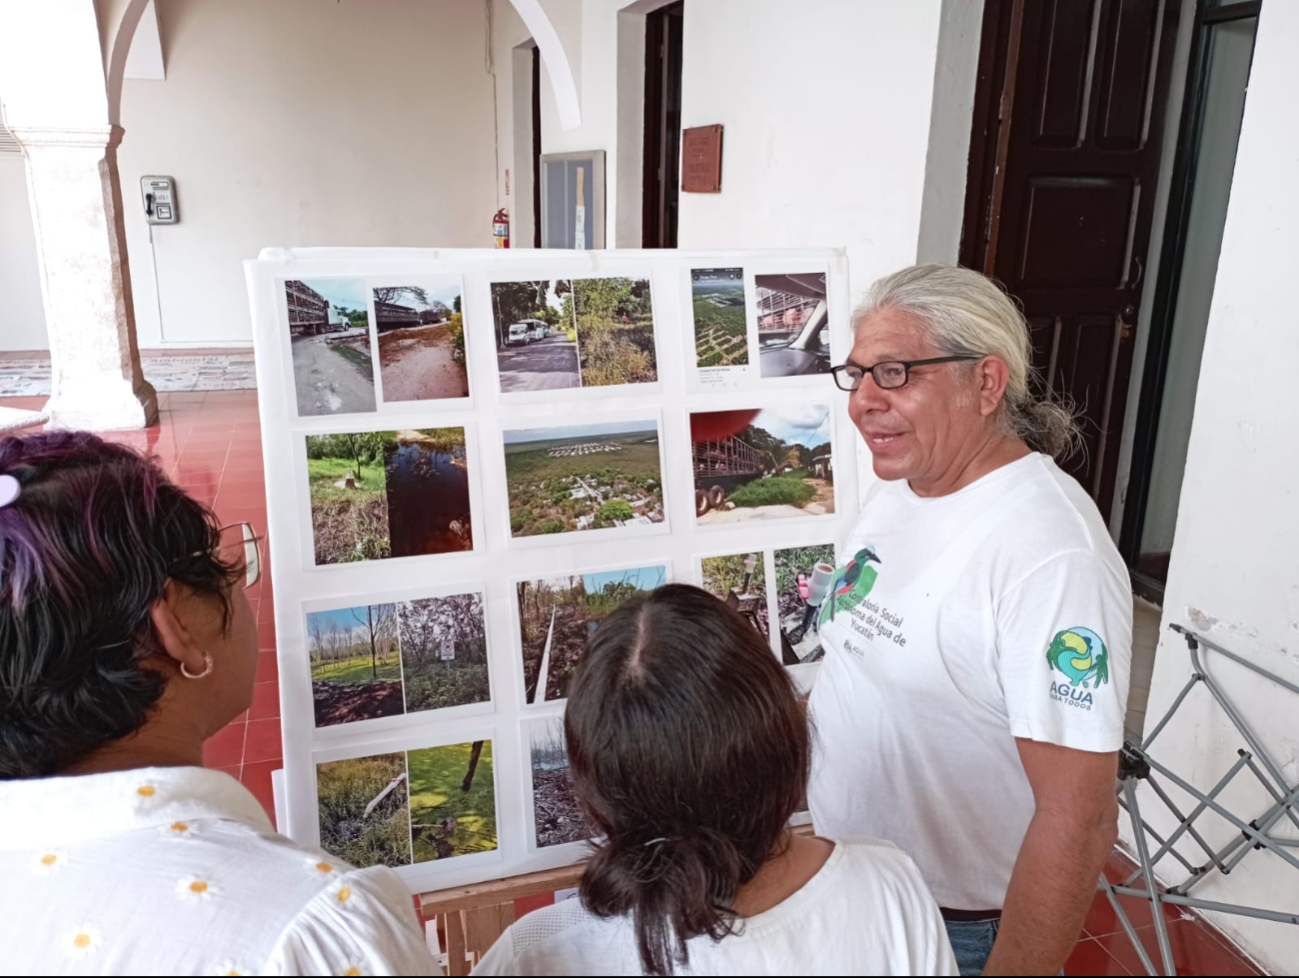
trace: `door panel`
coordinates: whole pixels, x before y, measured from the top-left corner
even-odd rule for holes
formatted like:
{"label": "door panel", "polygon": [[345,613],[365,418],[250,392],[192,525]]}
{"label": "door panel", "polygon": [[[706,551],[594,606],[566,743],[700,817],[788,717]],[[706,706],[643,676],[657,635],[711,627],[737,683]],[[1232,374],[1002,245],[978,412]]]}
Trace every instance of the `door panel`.
{"label": "door panel", "polygon": [[[1001,94],[975,98],[995,116],[974,119],[968,192],[987,195],[983,208],[967,201],[966,216],[987,214],[976,234],[964,229],[962,260],[996,278],[1019,300],[1032,329],[1035,365],[1048,387],[1070,398],[1079,410],[1086,450],[1061,463],[1085,485],[1105,515],[1111,506],[1133,348],[1133,327],[1141,299],[1170,70],[1179,8],[1179,0],[985,0],[985,40],[1005,53],[987,52],[981,63],[1007,66],[998,75],[980,76],[979,84]],[[988,140],[1000,145],[995,180],[987,177]]]}

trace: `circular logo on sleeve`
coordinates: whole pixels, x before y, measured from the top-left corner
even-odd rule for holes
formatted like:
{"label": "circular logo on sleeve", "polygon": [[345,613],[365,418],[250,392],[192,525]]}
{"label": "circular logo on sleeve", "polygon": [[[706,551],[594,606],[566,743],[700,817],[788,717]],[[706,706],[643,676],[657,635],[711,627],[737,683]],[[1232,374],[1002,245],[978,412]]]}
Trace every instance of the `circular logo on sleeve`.
{"label": "circular logo on sleeve", "polygon": [[1058,632],[1051,642],[1046,654],[1051,670],[1060,670],[1075,688],[1080,685],[1085,689],[1092,685],[1095,689],[1109,681],[1108,651],[1102,639],[1091,629],[1079,626]]}

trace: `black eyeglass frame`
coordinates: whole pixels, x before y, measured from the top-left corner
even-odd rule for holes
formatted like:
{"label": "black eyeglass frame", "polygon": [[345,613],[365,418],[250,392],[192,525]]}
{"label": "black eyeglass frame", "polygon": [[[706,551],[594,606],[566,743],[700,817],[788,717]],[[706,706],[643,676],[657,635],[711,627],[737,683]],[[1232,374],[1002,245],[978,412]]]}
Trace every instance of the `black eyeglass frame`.
{"label": "black eyeglass frame", "polygon": [[[866,375],[870,374],[876,385],[882,390],[895,390],[905,386],[910,381],[910,372],[913,367],[941,364],[951,362],[969,362],[982,360],[987,354],[954,355],[906,361],[900,360],[881,361],[869,367],[849,361],[830,369],[838,389],[848,392],[856,391]],[[886,366],[901,366],[903,370],[903,379],[901,383],[890,386],[883,385],[876,371]],[[860,370],[861,374],[854,379],[844,372],[852,368]],[[852,384],[846,387],[842,378],[847,375]]]}

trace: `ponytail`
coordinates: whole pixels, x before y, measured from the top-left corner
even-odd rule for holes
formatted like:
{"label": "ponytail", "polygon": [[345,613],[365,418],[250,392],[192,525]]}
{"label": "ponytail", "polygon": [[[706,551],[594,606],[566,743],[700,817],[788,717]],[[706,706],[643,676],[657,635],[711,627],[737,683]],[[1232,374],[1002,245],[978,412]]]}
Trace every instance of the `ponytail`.
{"label": "ponytail", "polygon": [[598,626],[571,686],[564,720],[573,789],[592,826],[601,837],[582,877],[580,892],[586,910],[602,918],[624,918],[632,928],[644,973],[669,976],[688,961],[687,942],[699,936],[721,941],[737,928],[734,905],[741,888],[788,842],[788,821],[805,796],[810,765],[811,735],[790,679],[754,625],[707,592],[677,583],[625,602]]}
{"label": "ponytail", "polygon": [[731,907],[742,884],[751,880],[766,857],[746,858],[726,835],[705,828],[694,828],[682,835],[639,842],[609,840],[599,844],[583,875],[581,893],[585,908],[600,917],[630,917],[644,973],[654,975],[673,975],[676,966],[687,963],[686,941],[703,934],[717,941],[733,932],[735,920]]}

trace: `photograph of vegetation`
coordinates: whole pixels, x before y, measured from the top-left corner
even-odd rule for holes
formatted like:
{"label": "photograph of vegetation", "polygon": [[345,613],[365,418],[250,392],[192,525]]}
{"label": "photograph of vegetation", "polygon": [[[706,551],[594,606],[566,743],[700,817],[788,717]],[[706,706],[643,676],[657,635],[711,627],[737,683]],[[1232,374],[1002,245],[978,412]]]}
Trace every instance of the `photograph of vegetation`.
{"label": "photograph of vegetation", "polygon": [[462,289],[459,277],[445,277],[417,285],[375,287],[373,294],[384,402],[392,402],[466,397],[469,393],[462,308]]}
{"label": "photograph of vegetation", "polygon": [[407,751],[410,776],[410,833],[414,862],[420,863],[497,849],[496,803],[491,740],[462,743]]}
{"label": "photograph of vegetation", "polygon": [[307,644],[311,671],[315,724],[320,727],[401,714],[403,710],[402,671],[398,646],[396,605],[382,603],[307,614]]}
{"label": "photograph of vegetation", "polygon": [[748,365],[749,359],[745,290],[743,268],[708,268],[691,270],[691,287],[697,367],[702,368]]}
{"label": "photograph of vegetation", "polygon": [[399,557],[473,550],[465,435],[462,427],[397,431],[383,446],[391,541],[391,556]]}
{"label": "photograph of vegetation", "polygon": [[306,436],[306,447],[315,557],[317,565],[469,550],[473,547],[464,428],[449,428]]}
{"label": "photograph of vegetation", "polygon": [[573,308],[572,283],[565,278],[492,283],[491,288],[500,388],[503,393],[574,388],[582,386],[578,350],[578,340]]}
{"label": "photograph of vegetation", "polygon": [[725,438],[709,437],[717,428],[715,412],[700,412],[691,415],[697,523],[707,525],[829,514],[834,512],[833,465],[830,440],[830,414],[823,403],[761,409],[745,428]]}
{"label": "photograph of vegetation", "polygon": [[569,776],[569,764],[562,715],[524,721],[528,733],[536,847],[541,848],[588,839],[594,834],[578,804]]}
{"label": "photograph of vegetation", "polygon": [[573,279],[572,295],[575,314],[582,387],[598,387],[657,382],[657,371],[650,282],[645,279],[613,278]]}
{"label": "photograph of vegetation", "polygon": [[806,598],[815,568],[819,562],[835,567],[835,553],[833,544],[774,550],[782,661],[787,665],[820,661],[824,653],[821,643],[817,618],[818,607],[808,604]]}
{"label": "photograph of vegetation", "polygon": [[656,565],[644,567],[577,575],[569,575],[520,582],[517,587],[525,693],[525,699],[528,704],[565,698],[574,672],[584,653],[588,636],[594,632],[599,623],[628,598],[639,592],[652,590],[666,583],[666,566]]}
{"label": "photograph of vegetation", "polygon": [[393,432],[369,432],[365,433],[307,436],[306,451],[316,565],[385,558],[390,556],[389,520],[383,448]]}
{"label": "photograph of vegetation", "polygon": [[401,752],[317,764],[318,809],[321,847],[356,867],[376,865],[398,866],[409,865],[412,860],[411,828],[408,801],[406,755]]}
{"label": "photograph of vegetation", "polygon": [[769,616],[763,551],[701,558],[701,585],[703,589],[717,596],[748,619],[765,639],[769,639]]}
{"label": "photograph of vegetation", "polygon": [[657,421],[648,420],[564,427],[506,430],[504,434],[505,468],[510,501],[511,536],[518,537],[620,527],[650,526],[664,522],[663,497]]}
{"label": "photograph of vegetation", "polygon": [[401,659],[404,672],[406,711],[410,713],[490,701],[483,597],[478,592],[455,595],[403,602],[398,607]]}
{"label": "photograph of vegetation", "polygon": [[376,406],[365,283],[360,279],[313,279],[309,280],[288,280],[284,282],[298,413],[311,416],[374,411]]}

